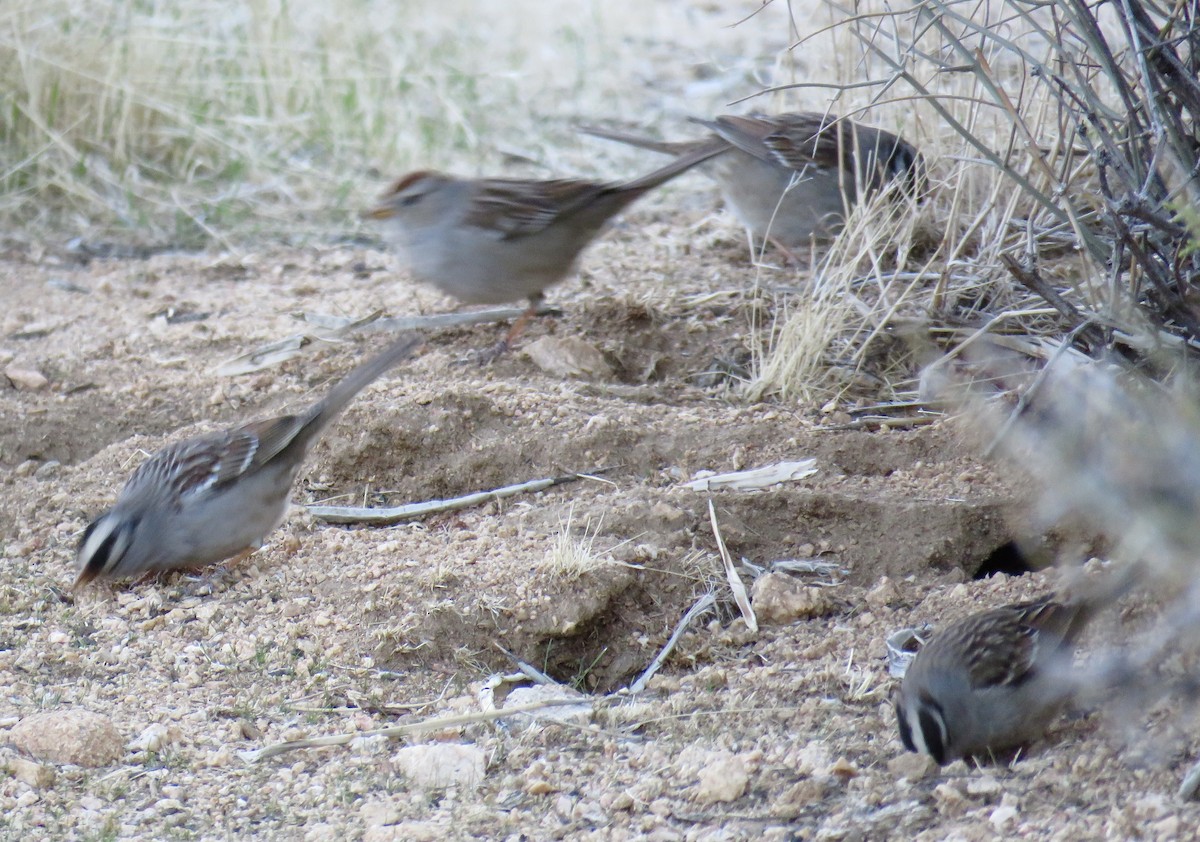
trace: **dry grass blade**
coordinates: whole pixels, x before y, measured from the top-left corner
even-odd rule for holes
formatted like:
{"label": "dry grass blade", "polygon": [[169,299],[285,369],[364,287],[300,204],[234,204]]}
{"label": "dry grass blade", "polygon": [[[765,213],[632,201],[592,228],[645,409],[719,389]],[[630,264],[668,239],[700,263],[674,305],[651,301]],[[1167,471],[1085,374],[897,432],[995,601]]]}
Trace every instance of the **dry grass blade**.
{"label": "dry grass blade", "polygon": [[721,534],[714,504],[710,498],[708,502],[710,521],[714,536],[724,567],[728,584],[732,594],[741,614],[749,629],[753,632],[758,632],[758,623],[745,586],[736,570],[734,563]]}

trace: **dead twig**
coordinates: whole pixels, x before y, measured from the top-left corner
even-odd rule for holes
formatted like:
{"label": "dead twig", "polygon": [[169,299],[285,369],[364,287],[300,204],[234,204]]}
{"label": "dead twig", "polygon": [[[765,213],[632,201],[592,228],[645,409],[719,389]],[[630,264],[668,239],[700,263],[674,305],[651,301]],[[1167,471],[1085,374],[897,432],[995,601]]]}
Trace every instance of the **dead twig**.
{"label": "dead twig", "polygon": [[647,668],[629,687],[630,693],[639,693],[643,691],[649,681],[660,668],[676,645],[679,639],[684,632],[696,618],[710,609],[716,604],[716,596],[710,592],[703,595],[685,614],[678,623],[669,639]]}
{"label": "dead twig", "polygon": [[453,498],[420,502],[393,507],[352,507],[315,505],[306,507],[308,512],[323,522],[339,524],[368,524],[380,526],[475,506],[518,494],[538,492],[557,485],[575,481],[600,472],[601,469],[590,473],[574,473],[557,477],[534,480]]}

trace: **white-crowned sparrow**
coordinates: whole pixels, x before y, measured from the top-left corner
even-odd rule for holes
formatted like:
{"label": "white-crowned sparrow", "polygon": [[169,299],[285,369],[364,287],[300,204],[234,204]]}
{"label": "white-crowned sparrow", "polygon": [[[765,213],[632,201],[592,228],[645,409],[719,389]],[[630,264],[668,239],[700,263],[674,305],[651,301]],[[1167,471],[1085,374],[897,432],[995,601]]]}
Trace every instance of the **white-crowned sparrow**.
{"label": "white-crowned sparrow", "polygon": [[924,752],[942,765],[961,758],[986,756],[991,752],[1023,745],[1040,737],[1063,708],[1084,686],[1073,666],[1075,641],[1096,613],[1119,599],[1139,581],[1144,572],[1139,564],[1126,564],[1118,571],[1087,582],[1068,598],[1057,601],[1051,596],[974,613],[937,631],[911,662],[893,699],[902,743],[909,751]]}
{"label": "white-crowned sparrow", "polygon": [[499,304],[527,298],[531,306],[510,331],[506,341],[512,342],[537,309],[547,288],[563,280],[570,273],[581,251],[591,242],[610,218],[642,195],[721,151],[716,149],[688,152],[665,166],[637,179],[617,184],[570,179],[536,181],[517,179],[468,179],[431,171],[412,172],[397,181],[366,216],[387,221],[391,240],[401,249],[415,277],[468,304]]}
{"label": "white-crowned sparrow", "polygon": [[98,578],[118,579],[182,568],[199,568],[257,548],[285,517],[290,489],[311,444],[360,391],[394,365],[414,354],[422,340],[404,339],[354,370],[330,390],[326,397],[301,414],[257,421],[226,431],[195,437],[166,447],[142,463],[127,482],[112,509],[96,518],[87,528],[78,544],[76,588]]}
{"label": "white-crowned sparrow", "polygon": [[699,169],[715,180],[727,204],[754,236],[768,240],[789,255],[808,246],[812,240],[831,237],[840,229],[848,209],[863,195],[870,195],[895,178],[909,194],[923,190],[924,168],[922,158],[913,146],[892,133],[827,114],[804,112],[773,115],[720,116],[713,120],[692,119],[714,133],[697,141],[665,142],[595,127],[582,128],[586,133],[675,156],[703,150],[725,150]]}

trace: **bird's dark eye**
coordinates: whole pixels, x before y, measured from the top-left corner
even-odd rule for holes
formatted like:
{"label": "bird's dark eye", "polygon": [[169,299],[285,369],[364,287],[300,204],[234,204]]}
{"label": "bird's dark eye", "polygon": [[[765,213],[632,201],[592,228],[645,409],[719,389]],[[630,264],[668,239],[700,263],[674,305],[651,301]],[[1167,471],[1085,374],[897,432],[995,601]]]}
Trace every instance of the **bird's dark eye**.
{"label": "bird's dark eye", "polygon": [[400,198],[400,205],[404,207],[410,207],[418,203],[423,198],[424,194],[418,193],[412,193]]}

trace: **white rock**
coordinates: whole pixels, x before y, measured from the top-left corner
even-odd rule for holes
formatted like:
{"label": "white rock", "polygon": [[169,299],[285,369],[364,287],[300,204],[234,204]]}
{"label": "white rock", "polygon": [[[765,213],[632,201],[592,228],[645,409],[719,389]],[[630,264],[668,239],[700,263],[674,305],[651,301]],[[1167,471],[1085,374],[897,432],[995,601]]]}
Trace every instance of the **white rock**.
{"label": "white rock", "polygon": [[1003,831],[1014,822],[1018,812],[1016,808],[1008,805],[998,807],[991,812],[989,819],[990,823],[995,827],[997,831]]}
{"label": "white rock", "polygon": [[701,803],[730,802],[737,800],[745,793],[749,782],[749,774],[742,759],[725,752],[717,752],[707,766],[700,771],[699,784],[696,791],[696,800]]}
{"label": "white rock", "polygon": [[832,756],[826,743],[821,740],[813,740],[794,752],[794,762],[790,763],[796,775],[818,777],[827,776],[832,765]]}
{"label": "white rock", "polygon": [[831,612],[835,607],[828,589],[807,586],[800,580],[785,573],[768,573],[755,580],[751,592],[751,602],[759,621],[764,624],[786,624],[802,619],[809,619],[823,616]]}
{"label": "white rock", "polygon": [[350,749],[361,754],[372,755],[384,754],[391,745],[391,741],[386,735],[370,735],[372,736],[355,737],[350,744]]}
{"label": "white rock", "polygon": [[46,388],[49,384],[49,380],[37,369],[17,363],[11,363],[4,368],[4,374],[17,390],[36,391]]}
{"label": "white rock", "polygon": [[4,757],[0,759],[0,771],[6,771],[18,780],[35,789],[44,789],[55,785],[56,773],[53,767],[30,760],[5,750]]}
{"label": "white rock", "polygon": [[603,355],[597,348],[578,338],[545,336],[526,346],[524,350],[534,363],[546,373],[561,377],[608,380],[613,378],[613,372]]}
{"label": "white rock", "polygon": [[426,789],[443,789],[451,787],[475,787],[482,781],[486,764],[484,752],[473,744],[462,744],[437,743],[411,746],[400,749],[392,759],[397,768],[414,786]]}
{"label": "white rock", "polygon": [[986,774],[979,777],[968,780],[966,790],[969,795],[976,796],[991,797],[999,794],[1002,790],[1001,784],[995,777],[989,774]]}
{"label": "white rock", "polygon": [[167,726],[156,723],[149,726],[136,738],[127,745],[127,749],[132,752],[159,752],[169,741],[169,732]]}
{"label": "white rock", "polygon": [[531,725],[539,721],[565,722],[586,725],[591,719],[593,712],[592,702],[587,696],[569,687],[550,685],[534,685],[513,689],[504,700],[503,708],[511,708],[542,703],[578,699],[579,704],[549,706],[544,709],[513,716],[512,722]]}
{"label": "white rock", "polygon": [[935,773],[939,768],[933,758],[926,754],[907,752],[890,759],[887,763],[887,768],[890,773],[898,778],[906,779],[911,782],[920,781]]}

